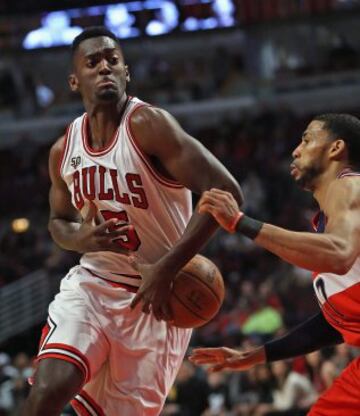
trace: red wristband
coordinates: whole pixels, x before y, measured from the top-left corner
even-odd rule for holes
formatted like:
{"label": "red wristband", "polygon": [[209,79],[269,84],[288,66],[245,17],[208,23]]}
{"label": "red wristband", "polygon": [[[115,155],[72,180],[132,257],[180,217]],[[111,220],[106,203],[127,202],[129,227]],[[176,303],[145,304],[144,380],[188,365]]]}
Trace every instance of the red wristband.
{"label": "red wristband", "polygon": [[244,213],[240,211],[239,211],[233,219],[229,227],[227,228],[228,232],[233,233],[235,233],[237,225],[240,220],[244,215]]}

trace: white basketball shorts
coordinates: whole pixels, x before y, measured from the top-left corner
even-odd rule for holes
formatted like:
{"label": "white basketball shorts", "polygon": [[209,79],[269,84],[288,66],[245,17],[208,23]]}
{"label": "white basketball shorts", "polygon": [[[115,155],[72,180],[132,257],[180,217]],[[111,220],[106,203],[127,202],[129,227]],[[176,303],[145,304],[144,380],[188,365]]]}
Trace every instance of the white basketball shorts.
{"label": "white basketball shorts", "polygon": [[114,287],[106,281],[91,274],[81,266],[75,266],[62,280],[59,293],[49,307],[48,323],[44,329],[37,360],[56,358],[71,362],[84,373],[85,383],[82,389],[71,403],[79,416],[152,416],[159,415],[169,390],[173,383],[188,346],[192,330],[176,328],[163,321],[158,322],[152,314],[146,315],[141,310],[141,306],[137,306],[135,310],[131,310],[129,306],[135,294],[120,287]]}

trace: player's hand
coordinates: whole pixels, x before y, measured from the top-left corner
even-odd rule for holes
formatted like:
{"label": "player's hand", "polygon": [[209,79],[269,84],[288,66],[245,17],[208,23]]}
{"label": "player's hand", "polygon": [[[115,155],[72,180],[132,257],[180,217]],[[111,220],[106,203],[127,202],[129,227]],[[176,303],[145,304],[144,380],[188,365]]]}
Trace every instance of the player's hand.
{"label": "player's hand", "polygon": [[197,365],[210,365],[209,372],[218,372],[224,370],[241,371],[245,371],[259,364],[262,364],[266,362],[265,347],[260,347],[250,351],[243,352],[223,347],[220,348],[200,348],[194,349],[189,357],[190,361]]}
{"label": "player's hand", "polygon": [[93,219],[95,218],[97,209],[94,203],[90,203],[90,208],[79,229],[74,235],[75,243],[77,251],[81,253],[104,251],[111,251],[123,254],[128,254],[129,251],[121,247],[119,243],[116,240],[127,235],[132,226],[131,224],[118,225],[118,219],[110,219],[99,225],[93,225]]}
{"label": "player's hand", "polygon": [[242,215],[237,202],[231,193],[214,188],[209,191],[204,192],[199,202],[198,211],[201,213],[209,213],[214,217],[221,227],[223,227],[227,231],[232,233],[235,232],[236,226]]}
{"label": "player's hand", "polygon": [[171,276],[170,272],[165,270],[157,264],[148,264],[140,263],[135,257],[131,256],[129,259],[129,263],[139,272],[142,277],[142,283],[137,293],[130,306],[133,310],[142,301],[142,311],[148,315],[151,311],[157,320],[171,321],[173,319],[171,309],[168,303],[172,284],[172,280],[167,276]]}

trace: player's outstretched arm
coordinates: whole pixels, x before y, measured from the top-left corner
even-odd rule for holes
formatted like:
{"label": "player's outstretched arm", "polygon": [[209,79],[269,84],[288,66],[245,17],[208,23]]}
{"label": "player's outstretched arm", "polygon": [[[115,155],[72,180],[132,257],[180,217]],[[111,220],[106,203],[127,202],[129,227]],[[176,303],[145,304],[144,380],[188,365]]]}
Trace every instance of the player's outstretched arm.
{"label": "player's outstretched arm", "polygon": [[[149,107],[142,107],[135,112],[130,121],[131,129],[141,148],[157,165],[168,178],[177,181],[195,193],[199,194],[215,186],[230,192],[238,203],[242,204],[243,197],[238,183],[221,163],[200,143],[184,131],[173,117],[163,110]],[[213,234],[218,226],[210,215],[202,216],[195,211],[182,237],[170,251],[153,266],[140,266],[142,276],[146,275],[142,286],[134,300],[133,307],[141,300],[143,301],[143,310],[147,313],[150,303],[156,317],[160,319],[166,317],[170,319],[170,312],[165,301],[171,282],[177,273],[203,246]]]}
{"label": "player's outstretched arm", "polygon": [[344,342],[341,334],[327,322],[322,313],[319,312],[283,336],[275,339],[266,343],[262,346],[249,351],[244,352],[233,350],[226,348],[202,348],[194,349],[189,359],[197,365],[210,365],[210,371],[232,370],[235,371],[245,371],[259,364],[292,358],[318,350],[322,348],[336,345]]}
{"label": "player's outstretched arm", "polygon": [[210,366],[208,369],[209,372],[217,372],[225,370],[238,371],[246,371],[257,365],[266,363],[266,357],[264,347],[259,347],[249,351],[240,351],[224,347],[220,347],[218,348],[195,348],[189,358],[190,361],[197,365],[203,365]]}
{"label": "player's outstretched arm", "polygon": [[120,246],[113,241],[115,239],[127,232],[128,226],[117,229],[111,232],[107,230],[112,227],[117,220],[112,219],[96,226],[92,223],[96,213],[96,207],[91,203],[86,217],[83,221],[81,216],[71,202],[71,195],[66,184],[60,176],[59,169],[65,138],[61,137],[51,148],[49,159],[49,170],[51,181],[51,185],[49,197],[50,209],[49,230],[55,242],[62,248],[83,253],[93,251],[105,251],[109,250],[124,253]]}
{"label": "player's outstretched arm", "polygon": [[199,212],[212,214],[222,227],[231,232],[238,231],[251,238],[259,245],[272,252],[288,262],[313,271],[328,272],[339,274],[345,274],[351,267],[359,254],[360,222],[360,185],[358,179],[350,178],[343,178],[333,182],[328,191],[325,203],[326,209],[325,213],[329,220],[323,233],[294,232],[275,226],[257,221],[240,212],[237,203],[230,193],[215,189],[204,193],[199,204]]}

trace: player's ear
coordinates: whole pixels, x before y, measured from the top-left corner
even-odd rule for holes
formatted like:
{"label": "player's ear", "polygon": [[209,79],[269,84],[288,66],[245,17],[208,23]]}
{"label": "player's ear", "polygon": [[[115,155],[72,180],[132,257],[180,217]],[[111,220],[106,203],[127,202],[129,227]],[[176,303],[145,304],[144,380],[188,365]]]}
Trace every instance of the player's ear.
{"label": "player's ear", "polygon": [[68,81],[71,91],[76,92],[79,90],[79,85],[78,80],[75,74],[73,73],[71,73],[68,77]]}
{"label": "player's ear", "polygon": [[347,151],[347,149],[345,141],[341,139],[336,139],[331,143],[330,150],[330,155],[331,159],[338,160],[342,159]]}
{"label": "player's ear", "polygon": [[125,65],[125,69],[126,79],[127,82],[130,82],[131,78],[130,80],[130,75],[128,65]]}

